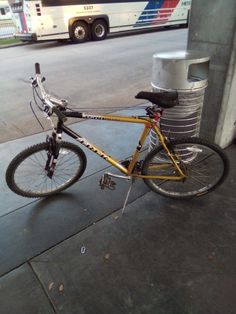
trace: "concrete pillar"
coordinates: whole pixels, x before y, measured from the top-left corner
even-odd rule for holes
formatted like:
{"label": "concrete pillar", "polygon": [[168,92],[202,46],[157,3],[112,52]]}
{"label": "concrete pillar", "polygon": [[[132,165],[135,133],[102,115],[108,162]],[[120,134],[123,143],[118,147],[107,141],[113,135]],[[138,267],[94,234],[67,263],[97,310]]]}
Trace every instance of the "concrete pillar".
{"label": "concrete pillar", "polygon": [[230,60],[226,79],[224,89],[223,96],[220,113],[216,130],[215,142],[217,142],[220,146],[225,147],[232,142],[233,139],[236,138],[236,32],[235,30],[234,43],[231,53],[231,57]]}
{"label": "concrete pillar", "polygon": [[198,50],[210,55],[211,59],[209,77],[209,84],[205,96],[202,120],[200,132],[200,136],[207,138],[215,142],[224,148],[231,143],[236,134],[236,22],[236,0],[192,0],[192,6],[190,20],[188,42],[188,49]]}

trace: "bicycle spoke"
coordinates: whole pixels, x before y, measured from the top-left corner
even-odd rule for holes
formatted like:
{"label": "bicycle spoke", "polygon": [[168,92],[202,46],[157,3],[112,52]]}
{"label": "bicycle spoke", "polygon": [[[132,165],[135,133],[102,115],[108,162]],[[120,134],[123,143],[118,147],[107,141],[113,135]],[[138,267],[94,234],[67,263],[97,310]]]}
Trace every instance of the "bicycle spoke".
{"label": "bicycle spoke", "polygon": [[165,183],[169,182],[169,180],[165,179],[167,180],[163,180],[159,182],[161,183],[157,183],[158,186],[160,186],[164,184]]}
{"label": "bicycle spoke", "polygon": [[198,176],[202,177],[209,178],[209,175],[206,175],[205,173],[205,175],[202,173],[196,170],[192,169],[191,170],[191,171],[197,174],[198,174]]}
{"label": "bicycle spoke", "polygon": [[192,182],[194,185],[194,182],[199,184],[203,187],[204,187],[208,184],[202,181],[196,177],[192,177],[192,176],[188,178],[189,182]]}
{"label": "bicycle spoke", "polygon": [[210,155],[203,158],[204,159],[199,160],[195,163],[192,164],[197,165],[198,165],[198,164],[203,162],[204,161],[208,159],[214,155],[214,153],[210,154]]}

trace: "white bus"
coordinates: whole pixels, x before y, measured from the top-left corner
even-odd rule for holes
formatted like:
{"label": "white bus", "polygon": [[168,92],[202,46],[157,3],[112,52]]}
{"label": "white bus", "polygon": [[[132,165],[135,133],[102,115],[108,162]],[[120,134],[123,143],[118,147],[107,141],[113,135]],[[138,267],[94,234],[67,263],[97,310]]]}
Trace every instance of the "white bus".
{"label": "white bus", "polygon": [[161,26],[187,25],[188,21],[191,0],[149,0],[151,1],[115,0],[111,1],[107,0],[9,0],[17,27],[17,32],[15,36],[23,40],[52,40],[71,39],[72,41],[80,43],[90,39],[97,40],[105,39],[108,33],[150,28]]}
{"label": "white bus", "polygon": [[7,1],[0,1],[0,21],[5,20],[10,20],[12,17],[11,13],[10,8]]}

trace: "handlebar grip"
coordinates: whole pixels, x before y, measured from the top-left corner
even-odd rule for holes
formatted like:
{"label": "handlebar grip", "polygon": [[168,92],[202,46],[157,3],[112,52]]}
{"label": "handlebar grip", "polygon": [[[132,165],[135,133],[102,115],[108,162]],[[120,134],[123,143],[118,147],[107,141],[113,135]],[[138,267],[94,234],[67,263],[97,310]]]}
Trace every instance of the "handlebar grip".
{"label": "handlebar grip", "polygon": [[67,118],[58,108],[54,107],[52,108],[52,112],[54,112],[58,117],[58,118],[64,122],[68,121],[67,120]]}
{"label": "handlebar grip", "polygon": [[37,74],[41,74],[40,69],[40,64],[39,63],[35,63],[35,73]]}

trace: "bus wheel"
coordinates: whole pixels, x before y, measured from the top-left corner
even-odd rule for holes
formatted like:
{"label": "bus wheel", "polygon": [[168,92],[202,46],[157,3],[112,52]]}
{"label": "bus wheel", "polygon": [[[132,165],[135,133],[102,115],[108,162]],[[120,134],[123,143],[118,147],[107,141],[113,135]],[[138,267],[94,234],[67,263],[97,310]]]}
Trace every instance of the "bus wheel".
{"label": "bus wheel", "polygon": [[108,29],[107,26],[106,22],[102,20],[95,20],[93,24],[92,25],[92,36],[93,40],[102,40],[106,38]]}
{"label": "bus wheel", "polygon": [[72,26],[71,33],[71,38],[73,42],[77,43],[81,43],[86,41],[89,40],[89,31],[88,26],[85,22],[81,21],[77,21],[79,22],[75,22]]}

